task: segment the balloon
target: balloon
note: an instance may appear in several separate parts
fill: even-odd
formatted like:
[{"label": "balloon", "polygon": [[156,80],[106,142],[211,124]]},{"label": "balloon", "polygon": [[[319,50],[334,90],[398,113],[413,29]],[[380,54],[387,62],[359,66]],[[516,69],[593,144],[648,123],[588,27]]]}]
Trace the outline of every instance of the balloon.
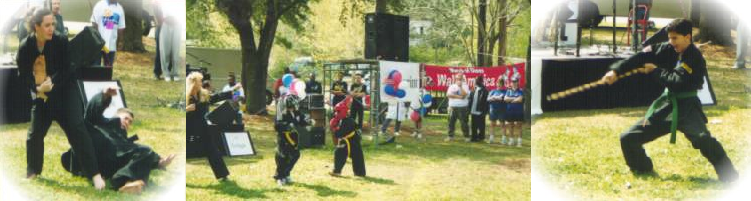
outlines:
[{"label": "balloon", "polygon": [[432,95],[428,94],[425,94],[422,98],[422,102],[425,104],[430,104],[432,101]]},{"label": "balloon", "polygon": [[295,79],[293,83],[291,85],[291,91],[299,97],[301,101],[302,100],[305,99],[307,94],[305,93],[306,86],[304,82],[298,79]]},{"label": "balloon", "polygon": [[400,98],[404,98],[406,95],[406,91],[404,90],[400,90],[396,91],[396,97]]},{"label": "balloon", "polygon": [[395,70],[392,70],[389,74],[389,76],[388,77],[393,80],[393,84],[397,86],[399,85],[399,84],[402,80],[402,75],[399,71]]},{"label": "balloon", "polygon": [[413,121],[418,121],[420,118],[420,114],[419,116],[418,112],[413,110],[413,111],[410,115],[410,119]]},{"label": "balloon", "polygon": [[289,88],[292,83],[294,79],[294,76],[291,74],[286,74],[282,77],[282,81],[284,86]]},{"label": "balloon", "polygon": [[386,85],[384,88],[384,90],[387,95],[392,95],[392,97],[395,93],[395,91],[392,85]]}]

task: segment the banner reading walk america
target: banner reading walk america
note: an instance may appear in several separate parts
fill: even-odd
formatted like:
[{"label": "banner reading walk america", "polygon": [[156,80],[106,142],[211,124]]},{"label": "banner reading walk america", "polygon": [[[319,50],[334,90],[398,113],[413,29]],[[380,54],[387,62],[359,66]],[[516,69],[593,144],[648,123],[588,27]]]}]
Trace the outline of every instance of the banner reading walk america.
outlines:
[{"label": "banner reading walk america", "polygon": [[426,84],[425,89],[431,91],[446,91],[448,88],[454,81],[453,74],[463,73],[465,76],[465,81],[470,87],[474,87],[474,79],[480,75],[486,76],[484,82],[489,91],[497,88],[498,79],[503,76],[506,77],[506,86],[510,85],[511,78],[515,78],[519,79],[519,88],[523,88],[526,84],[525,71],[525,63],[518,63],[505,66],[487,67],[449,67],[430,65],[425,65]]}]

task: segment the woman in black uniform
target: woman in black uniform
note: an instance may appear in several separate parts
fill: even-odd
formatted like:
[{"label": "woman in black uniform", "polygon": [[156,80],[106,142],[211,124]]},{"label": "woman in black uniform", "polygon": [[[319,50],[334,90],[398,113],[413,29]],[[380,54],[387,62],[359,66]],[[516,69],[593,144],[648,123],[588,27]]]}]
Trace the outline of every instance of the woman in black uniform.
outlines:
[{"label": "woman in black uniform", "polygon": [[205,140],[202,144],[213,172],[216,178],[223,181],[227,179],[229,172],[217,147],[217,143],[212,136],[208,135],[208,125],[205,117],[209,110],[209,106],[214,103],[231,98],[234,91],[238,90],[241,86],[240,84],[234,85],[233,90],[212,95],[209,91],[202,88],[203,75],[197,72],[193,72],[187,76],[186,83],[186,112],[186,123],[196,127],[187,129],[188,136],[196,135]]},{"label": "woman in black uniform", "polygon": [[20,44],[16,60],[18,65],[22,84],[27,87],[33,98],[33,105],[31,123],[26,143],[27,151],[27,178],[33,179],[42,173],[44,153],[44,139],[53,120],[56,120],[66,135],[72,148],[81,158],[80,162],[87,177],[92,180],[96,189],[102,189],[106,186],[97,167],[97,163],[93,150],[92,142],[84,125],[83,116],[83,104],[75,83],[76,78],[68,60],[67,50],[68,38],[54,33],[55,25],[54,17],[50,10],[39,8],[33,8],[28,12],[26,26],[30,33]]}]

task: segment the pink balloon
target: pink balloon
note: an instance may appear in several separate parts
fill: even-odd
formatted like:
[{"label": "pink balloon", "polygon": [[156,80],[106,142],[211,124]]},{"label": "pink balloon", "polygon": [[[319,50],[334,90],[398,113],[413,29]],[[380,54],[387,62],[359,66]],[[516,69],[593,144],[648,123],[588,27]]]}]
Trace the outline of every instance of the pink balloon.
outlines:
[{"label": "pink balloon", "polygon": [[398,86],[399,84],[402,80],[402,75],[399,71],[395,70],[393,72],[392,70],[391,77],[392,81],[393,79],[394,85]]}]

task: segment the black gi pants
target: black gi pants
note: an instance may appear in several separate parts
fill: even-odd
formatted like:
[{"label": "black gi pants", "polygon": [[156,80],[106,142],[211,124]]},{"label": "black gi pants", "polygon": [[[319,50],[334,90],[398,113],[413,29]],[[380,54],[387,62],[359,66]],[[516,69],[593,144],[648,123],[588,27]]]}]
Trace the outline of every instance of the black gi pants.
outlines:
[{"label": "black gi pants", "polygon": [[[99,173],[96,157],[94,153],[92,141],[85,126],[84,121],[83,106],[81,99],[78,95],[78,90],[68,90],[65,96],[61,96],[62,100],[54,100],[48,99],[47,103],[40,99],[34,100],[34,104],[31,116],[31,127],[28,131],[26,143],[27,153],[27,174],[41,174],[43,168],[44,158],[44,140],[53,120],[56,120],[64,132],[70,145],[73,150],[80,158],[80,162],[86,177],[90,178]],[[64,101],[58,107],[54,107],[50,101]],[[67,86],[70,89],[77,88],[72,83]]]},{"label": "black gi pants", "polygon": [[124,185],[128,181],[142,180],[148,183],[151,170],[157,168],[160,158],[161,157],[150,148],[142,145],[135,145],[135,147],[118,157],[120,168],[114,174],[111,179],[111,182],[114,189],[118,189]]},{"label": "black gi pants", "polygon": [[[276,168],[276,173],[274,177],[276,179],[281,179],[285,178],[289,176],[291,171],[300,157],[300,151],[293,145],[289,143],[283,133],[280,133],[277,138],[278,145],[277,148],[277,152],[275,156]],[[297,133],[291,133],[291,135],[297,135]],[[297,139],[296,137],[292,137],[293,139]]]},{"label": "black gi pants", "polygon": [[[699,149],[701,153],[714,167],[721,181],[738,175],[721,144],[713,137],[707,129],[704,120],[700,114],[692,111],[687,111],[687,115],[679,119],[678,130],[684,133],[685,137],[689,140],[695,149]],[[626,162],[632,171],[637,172],[648,172],[653,171],[653,164],[651,160],[647,155],[642,145],[670,133],[670,121],[665,121],[651,122],[643,126],[643,118],[635,123],[630,129],[622,134],[620,138],[622,151]]]},{"label": "black gi pants", "polygon": [[471,127],[470,131],[471,135],[471,141],[475,142],[484,140],[485,138],[486,119],[486,115],[476,115],[472,114],[471,117]]},{"label": "black gi pants", "polygon": [[209,163],[214,174],[217,179],[226,177],[229,175],[229,171],[222,157],[222,153],[218,149],[217,143],[214,137],[208,134],[208,129],[203,129],[203,132],[200,132],[199,136],[204,141],[202,144],[205,153],[209,161]]},{"label": "black gi pants", "polygon": [[360,143],[361,139],[360,135],[357,134],[348,139],[350,143],[347,143],[345,139],[341,139],[338,145],[335,150],[334,165],[334,173],[340,174],[346,162],[347,157],[352,158],[352,163],[353,171],[356,176],[366,176],[366,172],[364,158],[361,145]]}]

